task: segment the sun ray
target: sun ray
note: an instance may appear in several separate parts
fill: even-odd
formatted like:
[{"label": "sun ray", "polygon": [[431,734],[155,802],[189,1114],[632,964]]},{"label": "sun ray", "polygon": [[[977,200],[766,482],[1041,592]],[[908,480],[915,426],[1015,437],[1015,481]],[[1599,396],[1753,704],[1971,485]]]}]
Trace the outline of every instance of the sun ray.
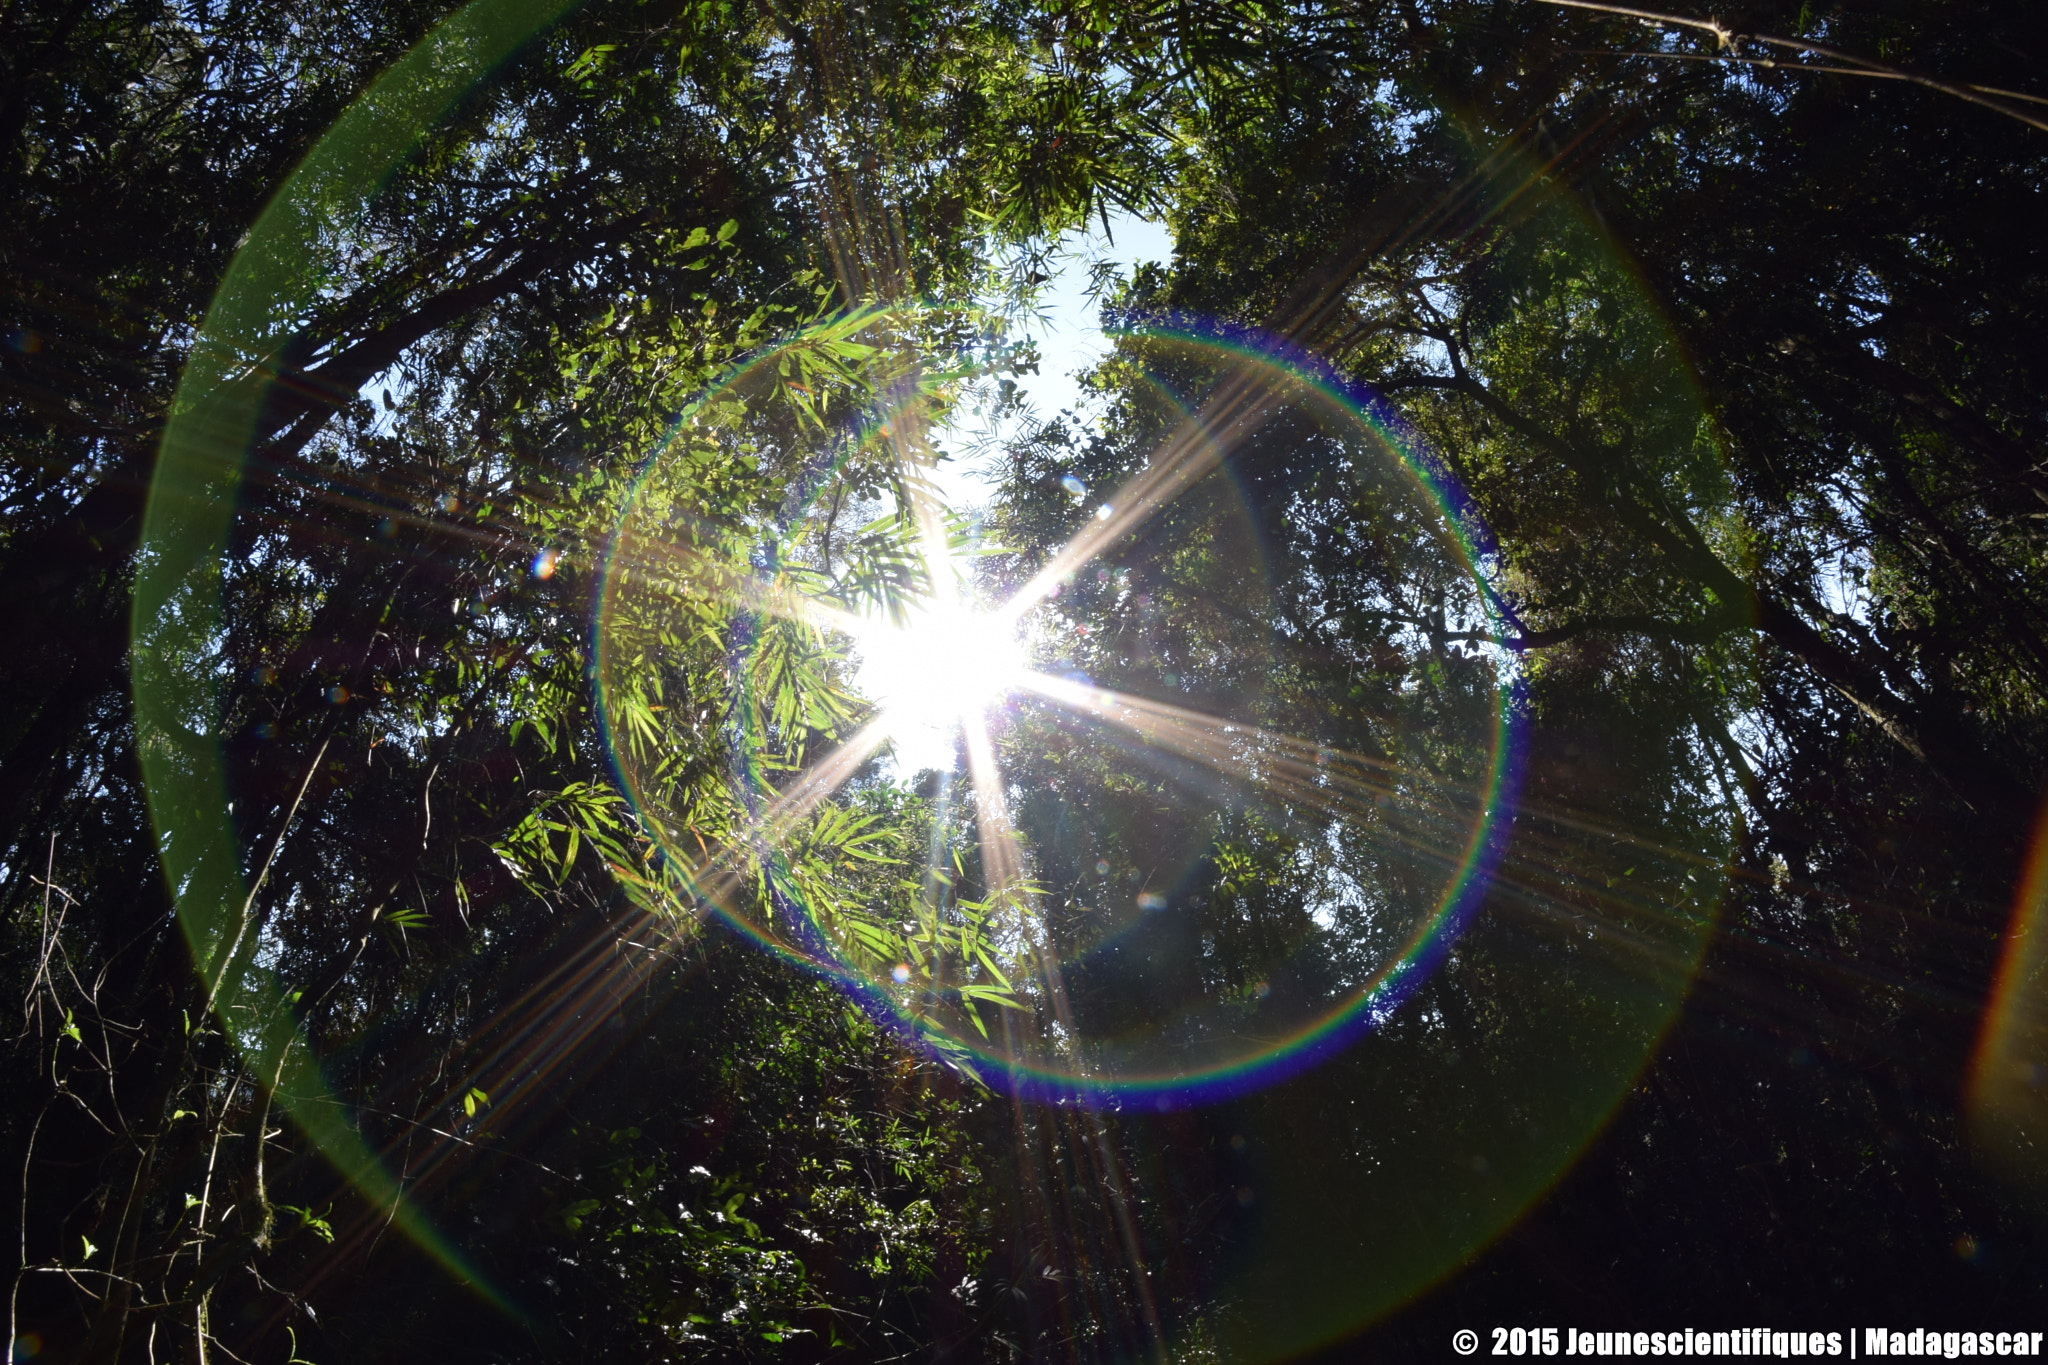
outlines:
[{"label": "sun ray", "polygon": [[1017,618],[1053,594],[1059,584],[1194,486],[1228,456],[1229,446],[1216,433],[1229,430],[1232,446],[1252,434],[1275,404],[1275,397],[1261,388],[1255,375],[1242,371],[1232,374],[1198,412],[1188,414],[1151,457],[1144,470],[1124,483],[1098,510],[1097,516],[1077,530],[1002,607],[1004,614]]},{"label": "sun ray", "polygon": [[968,717],[965,726],[969,769],[975,789],[977,825],[988,901],[1008,907],[1010,926],[1022,936],[1037,964],[1049,1014],[1071,1036],[1075,1029],[1057,953],[1046,932],[1031,886],[1025,876],[1018,840],[1009,814],[1005,784],[984,717],[978,714]]},{"label": "sun ray", "polygon": [[686,870],[685,879],[701,897],[729,912],[750,870],[766,850],[779,844],[823,803],[839,790],[887,739],[886,727],[876,718],[799,775],[799,779],[748,822],[740,836],[719,853]]},{"label": "sun ray", "polygon": [[[1374,1027],[1443,961],[1501,855],[1519,767],[1517,686],[1509,662],[1493,668],[1494,707],[1475,710],[1464,773],[1412,757],[1398,737],[1384,753],[1358,753],[1032,667],[1033,613],[1067,582],[1204,480],[1237,478],[1228,464],[1243,445],[1302,407],[1355,452],[1399,468],[1444,521],[1438,549],[1477,584],[1472,610],[1492,611],[1484,533],[1446,473],[1399,421],[1284,344],[1237,332],[1206,339],[1167,329],[1157,339],[1200,349],[1215,361],[1205,400],[1190,404],[1165,389],[1167,431],[1142,469],[1002,601],[981,601],[960,526],[928,476],[934,461],[923,403],[888,400],[858,437],[892,469],[899,521],[888,580],[906,589],[875,610],[855,611],[795,547],[776,543],[741,560],[693,545],[688,526],[613,539],[608,573],[647,592],[816,632],[819,648],[845,648],[854,691],[873,708],[857,736],[817,758],[781,792],[762,796],[750,762],[738,798],[749,806],[724,853],[689,862],[684,878],[741,930],[837,979],[866,1009],[892,1015],[903,1033],[1003,1089],[1092,1107],[1129,1094],[1167,1105],[1240,1090],[1248,1073],[1270,1080],[1293,1074]],[[1131,1036],[1102,1032],[1102,943],[1067,941],[1068,923],[1036,899],[1037,851],[1013,816],[1005,760],[1024,732],[997,732],[1021,705],[1042,705],[1096,744],[1165,773],[1175,791],[1211,794],[1259,822],[1335,855],[1319,905],[1350,904],[1350,869],[1399,863],[1385,892],[1407,926],[1347,973],[1344,990],[1306,1014],[1303,1000],[1205,984],[1201,974],[1162,983],[1165,1012]],[[964,903],[1010,1008],[980,1014],[974,963],[959,983],[935,966],[918,977],[918,940],[870,951],[898,927],[823,922],[780,877],[781,845],[884,748],[893,751],[899,779],[932,771],[942,802],[970,783],[986,911]],[[1193,932],[1201,901],[1168,901],[1169,881],[1144,886],[1137,907],[1183,914],[1119,921],[1109,943],[1147,923],[1168,936]],[[939,815],[921,895],[929,902],[946,854]],[[939,935],[944,895],[909,916]]]},{"label": "sun ray", "polygon": [[1021,685],[1077,713],[1122,727],[1151,745],[1232,776],[1255,776],[1259,786],[1282,799],[1330,813],[1346,813],[1367,805],[1383,805],[1399,795],[1405,806],[1466,826],[1472,822],[1471,803],[1486,798],[1481,784],[1459,783],[1416,767],[1336,749],[1309,740],[1041,672],[1026,673]]}]

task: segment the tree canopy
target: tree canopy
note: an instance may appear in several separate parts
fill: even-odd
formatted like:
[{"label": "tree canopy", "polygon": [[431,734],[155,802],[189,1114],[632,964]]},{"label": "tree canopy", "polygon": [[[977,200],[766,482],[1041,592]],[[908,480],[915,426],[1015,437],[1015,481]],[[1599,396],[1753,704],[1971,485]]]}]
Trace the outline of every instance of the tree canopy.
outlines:
[{"label": "tree canopy", "polygon": [[[0,556],[12,647],[0,662],[0,964],[21,1001],[0,1125],[21,1168],[12,1359],[1280,1360],[1319,1350],[1421,1355],[1478,1322],[1720,1326],[2023,1311],[2043,1303],[2036,876],[2024,875],[2044,773],[2042,199],[2048,151],[2029,15],[1991,4],[1750,5],[1735,19],[1539,0],[1097,6],[872,0],[480,0],[461,6],[23,0],[1,20]],[[1091,278],[1105,345],[1071,412],[1030,409],[1031,316],[1076,238],[1137,216],[1169,227],[1173,258]],[[953,760],[917,772],[889,747],[913,721],[952,734]],[[968,460],[986,477],[979,505],[946,507],[941,475]],[[879,696],[873,662],[895,648],[919,689]]]}]

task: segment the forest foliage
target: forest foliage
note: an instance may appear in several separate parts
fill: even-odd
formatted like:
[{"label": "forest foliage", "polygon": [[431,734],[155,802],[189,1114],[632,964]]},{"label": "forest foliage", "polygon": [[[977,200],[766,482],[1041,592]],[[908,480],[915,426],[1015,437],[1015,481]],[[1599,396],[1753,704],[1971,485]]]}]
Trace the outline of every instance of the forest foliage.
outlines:
[{"label": "forest foliage", "polygon": [[[2018,5],[1756,5],[1720,33],[1531,0],[1406,0],[1360,5],[478,0],[476,5],[30,0],[0,18],[0,547],[9,651],[0,661],[0,966],[19,1001],[0,1123],[21,1172],[13,1356],[67,1360],[1274,1359],[1374,1331],[1386,1349],[1438,1349],[1448,1310],[1779,1314],[2042,1302],[2034,1158],[1973,1148],[1967,1085],[2045,770],[2043,182],[2036,29]],[[954,577],[979,602],[1040,592],[1027,639],[1047,683],[951,775],[900,773],[855,744],[880,722],[858,679],[859,621],[907,619]],[[1109,347],[1075,413],[1024,412],[1013,381],[1040,361],[1021,326],[1072,233],[1136,213],[1170,227],[1174,258],[1094,278]],[[973,412],[1002,421],[986,509],[936,510],[933,462]],[[1022,1084],[1001,1049],[1045,1065],[1220,1076],[1206,1091]],[[1382,986],[1329,1044],[1272,1049]]]}]

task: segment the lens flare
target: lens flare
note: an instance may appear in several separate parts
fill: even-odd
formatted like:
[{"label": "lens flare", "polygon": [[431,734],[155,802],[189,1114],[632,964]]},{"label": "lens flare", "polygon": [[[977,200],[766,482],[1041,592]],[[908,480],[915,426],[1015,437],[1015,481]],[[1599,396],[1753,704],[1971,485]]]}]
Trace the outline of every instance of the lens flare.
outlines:
[{"label": "lens flare", "polygon": [[908,772],[951,768],[961,725],[998,703],[1025,681],[1028,658],[1014,621],[971,608],[948,597],[919,605],[906,622],[871,621],[853,632],[859,658],[858,685],[877,706],[899,764]]},{"label": "lens flare", "polygon": [[2000,963],[1984,1012],[1970,1073],[1967,1110],[1972,1140],[1983,1160],[2019,1185],[2048,1189],[2048,1162],[2041,1158],[2036,1137],[2048,1122],[2048,806],[2037,821],[2025,873],[2015,895]]},{"label": "lens flare", "polygon": [[[229,966],[226,944],[239,943],[257,894],[245,880],[227,808],[227,771],[218,752],[165,737],[220,733],[219,697],[204,667],[220,617],[220,565],[266,392],[275,379],[284,321],[303,307],[304,262],[318,256],[312,238],[350,225],[433,125],[479,83],[576,6],[573,0],[475,0],[453,14],[374,82],[303,159],[251,228],[223,278],[179,381],[146,504],[130,622],[138,751],[180,926],[203,973]],[[255,1072],[276,1079],[275,1098],[349,1182],[452,1276],[518,1319],[517,1308],[422,1211],[380,1153],[343,1117],[308,1050],[290,998],[267,970],[258,970],[236,1004],[261,1023],[226,1022],[230,1000],[215,991],[227,1035],[249,1054]],[[350,697],[339,685],[326,694],[338,706]]]},{"label": "lens flare", "polygon": [[[1436,602],[1488,636],[1502,633],[1484,530],[1446,470],[1390,411],[1301,354],[1259,334],[1169,320],[1118,334],[1145,374],[1160,426],[1149,459],[1099,504],[1074,497],[1075,471],[1048,477],[1072,539],[991,608],[975,605],[935,509],[918,499],[895,533],[923,592],[863,614],[849,610],[850,563],[835,578],[791,567],[789,550],[752,551],[753,571],[734,573],[663,491],[670,463],[694,458],[686,413],[676,449],[652,461],[611,542],[597,626],[598,688],[620,780],[682,885],[759,943],[839,982],[865,1010],[989,1086],[1066,1103],[1174,1107],[1257,1090],[1319,1063],[1376,1026],[1443,961],[1498,853],[1513,800],[1520,687],[1509,659],[1465,648],[1430,666],[1462,680],[1428,707],[1389,682],[1382,711],[1350,726],[1367,752],[1275,727],[1323,722],[1276,699],[1276,680],[1320,663],[1283,632],[1212,633],[1207,657],[1131,669],[1149,651],[1182,651],[1184,619],[1228,603],[1282,620],[1265,568],[1275,513],[1257,506],[1261,462],[1282,459],[1331,471],[1361,537],[1398,543]],[[803,762],[795,711],[760,692],[727,716],[724,742],[751,835],[715,852],[691,846],[668,779],[681,761],[669,741],[646,738],[647,697],[685,686],[669,641],[709,611],[728,646],[723,672],[755,690],[782,684],[794,656],[843,646],[875,716],[817,762]],[[864,911],[792,860],[857,818],[836,793],[885,744],[908,773],[966,765],[964,845],[934,824],[933,856],[907,903]],[[1216,889],[1237,837],[1295,850],[1286,880],[1304,898],[1244,961],[1204,970],[1185,955],[1228,892]],[[844,429],[818,487],[864,458],[896,459],[922,414],[901,399]],[[745,401],[786,369],[773,350],[735,372],[702,406]],[[1168,819],[1155,833],[1110,831],[1133,800],[1157,804]],[[1413,632],[1383,648],[1409,661],[1427,642]],[[1043,768],[1056,746],[1077,755],[1062,772]],[[1062,847],[1078,828],[1089,848]]]},{"label": "lens flare", "polygon": [[[649,867],[613,866],[650,940],[677,905],[715,912],[761,944],[831,979],[869,1014],[992,1087],[1078,1109],[1159,1110],[1229,1099],[1248,1178],[1232,1192],[1274,1235],[1234,1293],[1248,1360],[1299,1350],[1403,1299],[1493,1235],[1567,1164],[1626,1086],[1688,980],[1707,914],[1678,887],[1717,863],[1518,801],[1526,702],[1517,663],[1486,643],[1447,651],[1442,637],[1499,638],[1513,617],[1482,522],[1445,462],[1385,404],[1274,336],[1176,318],[1126,327],[1134,379],[1166,417],[1136,466],[1056,470],[1044,481],[1071,537],[985,612],[957,594],[904,592],[955,578],[919,444],[929,389],[913,374],[855,417],[825,407],[786,362],[888,319],[855,315],[771,345],[685,411],[625,503],[599,566],[592,661],[599,708],[619,783],[658,853]],[[220,621],[218,571],[263,386],[239,383],[289,329],[307,190],[351,213],[470,86],[568,7],[557,0],[485,0],[462,11],[351,110],[250,231],[192,352],[153,484],[135,597],[135,709],[151,809],[196,962],[214,964],[250,905],[219,752],[192,737],[221,734],[205,644]],[[496,1291],[418,1206],[405,1157],[369,1145],[333,1099],[285,995],[264,975],[263,1037],[233,1033],[319,1148],[459,1280]],[[967,768],[933,797],[930,857],[873,879],[920,888],[852,919],[794,854],[823,844],[857,865],[862,816],[845,790],[887,745],[905,767]],[[481,1082],[501,1109],[550,1089],[605,1015],[595,1002],[641,983],[653,953],[622,969],[611,941],[593,944],[510,1012]],[[1387,556],[1389,583],[1419,582],[1426,605],[1360,597],[1310,604],[1280,600],[1263,561],[1302,505],[1334,488],[1355,503],[1326,567]],[[1462,983],[1492,969],[1487,1055],[1357,1047],[1429,976],[1463,961]],[[1988,1024],[1980,1075],[2006,1084],[2037,1058],[2038,890],[2031,888]],[[673,461],[787,458],[796,495],[780,517],[683,506],[663,480]],[[780,383],[802,393],[816,448],[754,449],[720,424],[723,398]],[[902,489],[905,523],[797,546],[780,534],[838,487]],[[865,235],[896,219],[855,206],[827,224],[848,297],[874,298],[868,280],[906,276],[900,238],[862,267]],[[792,658],[840,651],[873,717],[775,686]],[[712,848],[698,834],[732,812],[677,808],[662,782],[691,764],[725,771],[739,836]],[[1268,941],[1225,943],[1239,870],[1246,885],[1283,881],[1303,894],[1258,922]],[[1489,969],[1469,925],[1486,886],[1529,914]],[[1323,611],[1389,623],[1355,658],[1319,640]],[[711,641],[709,665],[659,697],[645,687],[690,642]],[[520,558],[527,579],[582,574],[582,546]],[[1277,1084],[1342,1053],[1342,1095]],[[1347,682],[1289,708],[1278,694],[1318,668]],[[1103,1185],[1123,1192],[1100,1116],[1088,1111]],[[1332,1123],[1324,1102],[1368,1107],[1380,1129]],[[1253,624],[1225,620],[1204,597],[1252,604]],[[1431,666],[1375,690],[1374,677],[1424,657]],[[1464,710],[1443,700],[1462,677]]]}]

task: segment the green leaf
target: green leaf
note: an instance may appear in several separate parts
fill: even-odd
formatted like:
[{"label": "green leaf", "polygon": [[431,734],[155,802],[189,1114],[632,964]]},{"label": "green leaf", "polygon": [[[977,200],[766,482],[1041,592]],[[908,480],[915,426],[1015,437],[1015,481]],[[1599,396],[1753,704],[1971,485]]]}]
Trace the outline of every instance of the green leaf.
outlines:
[{"label": "green leaf", "polygon": [[616,50],[617,44],[600,44],[586,49],[564,69],[564,74],[568,79],[579,82],[586,82],[601,69],[610,53]]},{"label": "green leaf", "polygon": [[335,1240],[331,1222],[326,1218],[316,1213],[309,1207],[286,1205],[279,1205],[280,1210],[298,1215],[299,1222],[297,1230],[310,1231],[324,1242],[331,1244]]},{"label": "green leaf", "polygon": [[572,1233],[579,1231],[590,1214],[602,1206],[598,1199],[582,1199],[574,1202],[564,1207],[561,1213],[562,1225]]}]

